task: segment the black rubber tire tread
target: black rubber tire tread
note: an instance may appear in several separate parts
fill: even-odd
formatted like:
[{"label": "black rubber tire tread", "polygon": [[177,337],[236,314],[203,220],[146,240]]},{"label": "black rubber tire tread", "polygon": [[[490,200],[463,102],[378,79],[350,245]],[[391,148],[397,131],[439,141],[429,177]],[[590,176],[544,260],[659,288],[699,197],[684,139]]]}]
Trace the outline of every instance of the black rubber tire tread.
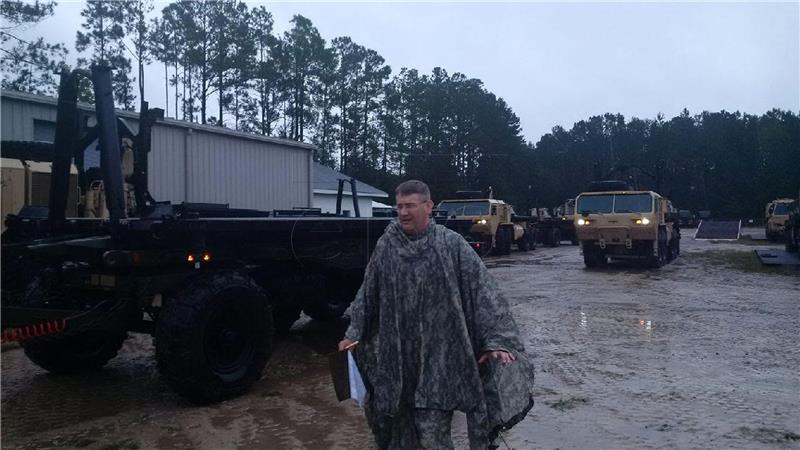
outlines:
[{"label": "black rubber tire tread", "polygon": [[785,227],[784,235],[785,251],[787,252],[794,253],[799,251],[797,240],[795,238],[798,231],[788,222]]},{"label": "black rubber tire tread", "polygon": [[598,265],[597,261],[593,254],[591,254],[584,252],[583,257],[585,266],[588,268],[596,268]]},{"label": "black rubber tire tread", "polygon": [[608,259],[606,255],[603,250],[597,248],[593,245],[588,244],[584,246],[583,258],[585,266],[589,268],[605,267],[608,263]]},{"label": "black rubber tire tread", "polygon": [[[20,342],[25,354],[33,363],[50,372],[58,374],[75,373],[98,370],[104,366],[108,361],[116,356],[128,336],[125,329],[115,331],[101,330],[89,330],[80,334],[63,337],[56,336],[42,339],[36,339]],[[41,280],[37,277],[26,289],[24,304],[34,307],[45,295]]]},{"label": "black rubber tire tread", "polygon": [[530,247],[528,237],[528,233],[525,233],[521,238],[517,240],[517,246],[519,251],[522,252],[526,252],[530,250]]},{"label": "black rubber tire tread", "polygon": [[[197,404],[205,404],[217,402],[243,394],[259,379],[272,349],[272,340],[274,331],[270,305],[264,292],[251,278],[235,272],[222,272],[191,280],[174,298],[163,306],[156,325],[155,342],[157,368],[168,385],[180,395]],[[209,366],[204,339],[207,326],[212,315],[219,312],[226,303],[231,301],[248,302],[244,307],[253,319],[253,352],[240,364],[242,372],[233,375],[226,381]]]},{"label": "black rubber tire tread", "polygon": [[126,331],[112,332],[100,330],[91,330],[78,335],[44,340],[34,340],[21,343],[25,354],[31,361],[40,367],[52,373],[60,374],[67,373],[76,373],[97,370],[103,367],[108,361],[116,356],[128,336]]},{"label": "black rubber tire tread", "polygon": [[665,233],[659,230],[659,237],[658,242],[657,255],[648,257],[647,264],[649,268],[656,269],[664,266],[668,259],[667,251],[668,252]]},{"label": "black rubber tire tread", "polygon": [[513,238],[513,231],[508,228],[509,227],[501,226],[497,230],[495,240],[495,249],[497,255],[509,255],[511,252],[511,246]]}]

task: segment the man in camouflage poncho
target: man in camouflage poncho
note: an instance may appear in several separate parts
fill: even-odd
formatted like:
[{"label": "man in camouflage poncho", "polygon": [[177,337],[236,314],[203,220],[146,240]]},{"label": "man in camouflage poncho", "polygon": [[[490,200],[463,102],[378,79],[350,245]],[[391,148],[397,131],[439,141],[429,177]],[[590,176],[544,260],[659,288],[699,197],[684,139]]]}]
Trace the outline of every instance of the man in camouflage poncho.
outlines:
[{"label": "man in camouflage poncho", "polygon": [[429,219],[432,208],[428,187],[423,182],[411,180],[399,185],[396,191],[398,220],[392,222],[379,240],[366,270],[364,281],[350,309],[351,323],[339,345],[340,350],[353,349],[368,392],[365,413],[379,448],[404,449],[424,448],[439,449],[454,448],[450,435],[453,410],[467,412],[470,445],[471,449],[487,449],[497,432],[521,420],[532,405],[531,391],[533,379],[516,326],[507,305],[481,260],[461,236]]}]

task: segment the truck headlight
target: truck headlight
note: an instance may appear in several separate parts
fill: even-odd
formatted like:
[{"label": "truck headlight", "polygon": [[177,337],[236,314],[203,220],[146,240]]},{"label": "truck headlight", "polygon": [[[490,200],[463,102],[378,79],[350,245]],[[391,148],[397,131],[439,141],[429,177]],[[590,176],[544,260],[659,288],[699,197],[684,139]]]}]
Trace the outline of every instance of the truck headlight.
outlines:
[{"label": "truck headlight", "polygon": [[587,219],[580,218],[577,222],[579,226],[589,225],[590,223],[591,222]]},{"label": "truck headlight", "polygon": [[487,224],[487,220],[485,219],[480,219],[475,222],[478,224],[484,225]]},{"label": "truck headlight", "polygon": [[649,219],[645,217],[646,218],[636,219],[635,224],[640,225],[647,225],[651,222],[650,221]]}]

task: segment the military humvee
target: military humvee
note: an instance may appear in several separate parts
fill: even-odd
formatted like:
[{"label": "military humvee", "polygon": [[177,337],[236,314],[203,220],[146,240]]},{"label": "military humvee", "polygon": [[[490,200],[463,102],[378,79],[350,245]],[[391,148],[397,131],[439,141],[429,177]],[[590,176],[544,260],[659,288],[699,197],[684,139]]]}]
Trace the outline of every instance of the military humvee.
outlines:
[{"label": "military humvee", "polygon": [[669,200],[652,191],[614,190],[616,191],[584,192],[577,197],[575,227],[586,267],[604,266],[611,259],[629,259],[643,261],[648,267],[659,267],[677,257],[679,253],[680,232],[676,213]]},{"label": "military humvee", "polygon": [[445,226],[461,233],[474,249],[483,256],[491,252],[500,255],[505,255],[511,252],[512,244],[516,244],[520,251],[527,251],[535,248],[535,231],[532,227],[530,218],[516,215],[511,205],[501,200],[492,198],[478,191],[461,191],[457,193],[457,199],[444,200],[439,203],[433,216]]},{"label": "military humvee", "polygon": [[789,209],[793,200],[791,199],[783,198],[771,201],[766,205],[765,212],[765,233],[768,240],[772,242],[778,242],[784,235],[786,222],[789,220]]}]

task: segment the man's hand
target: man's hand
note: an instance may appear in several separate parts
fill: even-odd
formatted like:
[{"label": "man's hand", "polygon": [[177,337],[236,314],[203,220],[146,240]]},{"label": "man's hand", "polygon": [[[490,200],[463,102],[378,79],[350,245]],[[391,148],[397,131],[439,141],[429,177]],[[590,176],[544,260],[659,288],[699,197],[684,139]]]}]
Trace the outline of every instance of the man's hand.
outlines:
[{"label": "man's hand", "polygon": [[510,363],[516,360],[512,354],[505,351],[488,351],[483,353],[480,357],[478,361],[479,364],[482,364],[486,362],[491,358],[498,359],[503,363]]},{"label": "man's hand", "polygon": [[357,344],[358,346],[359,341],[352,341],[348,339],[344,338],[346,339],[341,340],[338,345],[338,350],[341,351],[345,351],[350,350],[356,346]]}]

